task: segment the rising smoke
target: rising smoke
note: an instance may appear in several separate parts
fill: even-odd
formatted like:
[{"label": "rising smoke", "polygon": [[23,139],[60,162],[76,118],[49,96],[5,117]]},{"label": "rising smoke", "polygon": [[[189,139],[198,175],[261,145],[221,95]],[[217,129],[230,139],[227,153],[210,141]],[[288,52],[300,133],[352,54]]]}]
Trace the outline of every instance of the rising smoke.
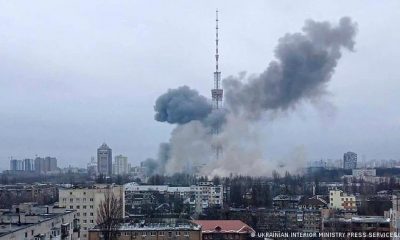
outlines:
[{"label": "rising smoke", "polygon": [[169,89],[168,92],[160,96],[156,101],[154,109],[156,111],[155,120],[162,122],[167,122],[172,124],[176,123],[180,124],[184,124],[194,120],[201,120],[207,117],[211,112],[212,108],[208,101],[205,97],[200,95],[196,90],[193,90],[186,86],[183,86],[176,89]]},{"label": "rising smoke", "polygon": [[[195,165],[207,163],[206,173],[225,175],[232,173],[257,174],[268,174],[265,169],[273,169],[278,167],[297,166],[286,161],[268,161],[263,158],[263,152],[262,137],[254,126],[255,121],[261,121],[262,115],[268,112],[285,112],[292,111],[299,104],[306,102],[317,103],[327,92],[327,85],[333,74],[341,55],[342,49],[353,50],[355,44],[354,39],[357,30],[356,24],[346,17],[340,19],[339,24],[334,26],[327,22],[306,21],[301,33],[287,34],[279,40],[275,53],[276,60],[272,61],[264,72],[259,75],[246,78],[244,72],[237,77],[232,76],[223,80],[223,85],[225,92],[225,110],[213,111],[210,102],[196,91],[186,86],[170,90],[156,100],[155,108],[157,121],[179,124],[172,133],[168,147],[168,155],[163,155],[154,161],[158,163],[157,172],[167,174],[188,170]],[[218,161],[212,158],[212,151],[210,146],[214,143],[222,144],[224,151],[223,157]],[[217,124],[221,125],[221,132],[218,136],[210,134],[210,129]],[[295,162],[304,161],[304,154],[298,154],[290,158],[300,158]]]}]

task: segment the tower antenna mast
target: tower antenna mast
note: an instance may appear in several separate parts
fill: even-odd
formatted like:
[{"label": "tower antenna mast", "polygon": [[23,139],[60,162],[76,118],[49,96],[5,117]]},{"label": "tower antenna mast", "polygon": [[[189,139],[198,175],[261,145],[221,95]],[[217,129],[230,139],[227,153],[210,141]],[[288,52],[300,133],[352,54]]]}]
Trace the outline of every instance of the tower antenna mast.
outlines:
[{"label": "tower antenna mast", "polygon": [[[214,87],[211,91],[212,99],[212,103],[213,111],[218,111],[222,108],[223,94],[223,90],[221,87],[221,73],[219,70],[219,29],[218,8],[216,11],[216,50],[215,54],[216,68],[214,74]],[[222,145],[218,144],[214,147],[216,155],[216,160],[220,159],[219,158],[222,153]],[[215,127],[213,129],[213,133],[215,134],[219,134],[220,130],[220,123],[217,123]]]}]

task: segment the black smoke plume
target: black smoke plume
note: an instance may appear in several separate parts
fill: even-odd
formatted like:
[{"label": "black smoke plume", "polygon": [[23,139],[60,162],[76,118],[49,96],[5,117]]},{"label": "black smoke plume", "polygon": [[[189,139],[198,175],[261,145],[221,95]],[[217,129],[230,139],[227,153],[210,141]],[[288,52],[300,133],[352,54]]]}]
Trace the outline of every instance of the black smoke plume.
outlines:
[{"label": "black smoke plume", "polygon": [[156,112],[155,120],[162,122],[167,122],[173,124],[175,123],[180,124],[184,124],[194,120],[201,120],[207,117],[211,113],[212,107],[208,101],[205,97],[200,95],[196,90],[193,90],[186,86],[183,86],[176,89],[170,89],[164,94],[159,97],[156,101],[154,108]]}]

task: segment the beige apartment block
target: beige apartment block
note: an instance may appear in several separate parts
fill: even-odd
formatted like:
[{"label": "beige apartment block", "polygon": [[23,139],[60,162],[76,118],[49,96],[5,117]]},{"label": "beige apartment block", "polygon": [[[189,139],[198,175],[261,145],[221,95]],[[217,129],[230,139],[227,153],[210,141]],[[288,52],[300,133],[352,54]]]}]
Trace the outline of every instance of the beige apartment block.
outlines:
[{"label": "beige apartment block", "polygon": [[97,215],[98,209],[100,205],[101,201],[104,201],[105,195],[108,191],[112,191],[115,195],[115,196],[121,200],[121,203],[123,215],[122,217],[125,217],[125,203],[124,190],[123,186],[111,184],[97,184],[90,187],[76,187],[60,189],[59,192],[59,205],[62,207],[66,207],[67,209],[76,210],[76,217],[79,221],[80,226],[81,238],[83,240],[88,240],[88,230],[92,228],[96,225]]}]

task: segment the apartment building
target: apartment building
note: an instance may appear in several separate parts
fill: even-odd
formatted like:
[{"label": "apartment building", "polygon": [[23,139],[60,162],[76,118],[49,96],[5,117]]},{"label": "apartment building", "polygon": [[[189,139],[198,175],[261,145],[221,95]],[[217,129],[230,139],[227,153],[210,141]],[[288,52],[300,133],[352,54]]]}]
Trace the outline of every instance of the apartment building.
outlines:
[{"label": "apartment building", "polygon": [[193,185],[189,187],[173,187],[166,185],[140,185],[134,182],[132,183],[125,184],[125,193],[127,197],[128,201],[127,203],[130,208],[140,207],[140,205],[147,204],[152,202],[156,202],[156,195],[163,195],[164,197],[173,196],[183,199],[186,202],[193,206],[196,212],[200,212],[204,209],[210,207],[223,207],[223,199],[224,191],[222,185],[215,185],[211,182],[201,182],[197,185]]},{"label": "apartment building", "polygon": [[357,210],[356,201],[356,197],[353,195],[345,193],[341,190],[330,190],[329,195],[329,208],[334,209],[340,210],[349,211],[353,212]]},{"label": "apartment building", "polygon": [[125,197],[124,190],[123,186],[117,185],[98,184],[88,187],[76,187],[60,189],[59,192],[59,205],[62,207],[66,207],[67,209],[76,210],[76,218],[77,218],[81,228],[81,240],[88,240],[88,230],[92,228],[96,225],[96,221],[98,216],[98,211],[101,201],[104,201],[105,195],[110,190],[115,196],[121,200],[122,211],[123,215],[122,217],[125,217]]},{"label": "apartment building", "polygon": [[[127,223],[121,224],[117,230],[116,236],[118,240],[129,240],[133,239],[150,240],[168,240],[172,239],[177,240],[202,240],[201,227],[197,224],[186,220],[180,219],[151,219],[137,223]],[[101,228],[97,226],[89,230],[89,240],[101,240],[103,236]]]},{"label": "apartment building", "polygon": [[18,240],[22,239],[26,240],[49,239],[57,239],[74,240],[79,238],[79,230],[76,226],[75,211],[51,205],[38,205],[35,203],[23,203],[25,204],[14,205],[11,210],[0,210],[0,240]]},{"label": "apartment building", "polygon": [[209,181],[205,182],[201,182],[197,185],[195,186],[191,186],[195,193],[196,209],[197,212],[201,212],[203,208],[204,209],[210,207],[222,207],[223,205],[223,186],[221,185],[214,185],[212,181]]}]

